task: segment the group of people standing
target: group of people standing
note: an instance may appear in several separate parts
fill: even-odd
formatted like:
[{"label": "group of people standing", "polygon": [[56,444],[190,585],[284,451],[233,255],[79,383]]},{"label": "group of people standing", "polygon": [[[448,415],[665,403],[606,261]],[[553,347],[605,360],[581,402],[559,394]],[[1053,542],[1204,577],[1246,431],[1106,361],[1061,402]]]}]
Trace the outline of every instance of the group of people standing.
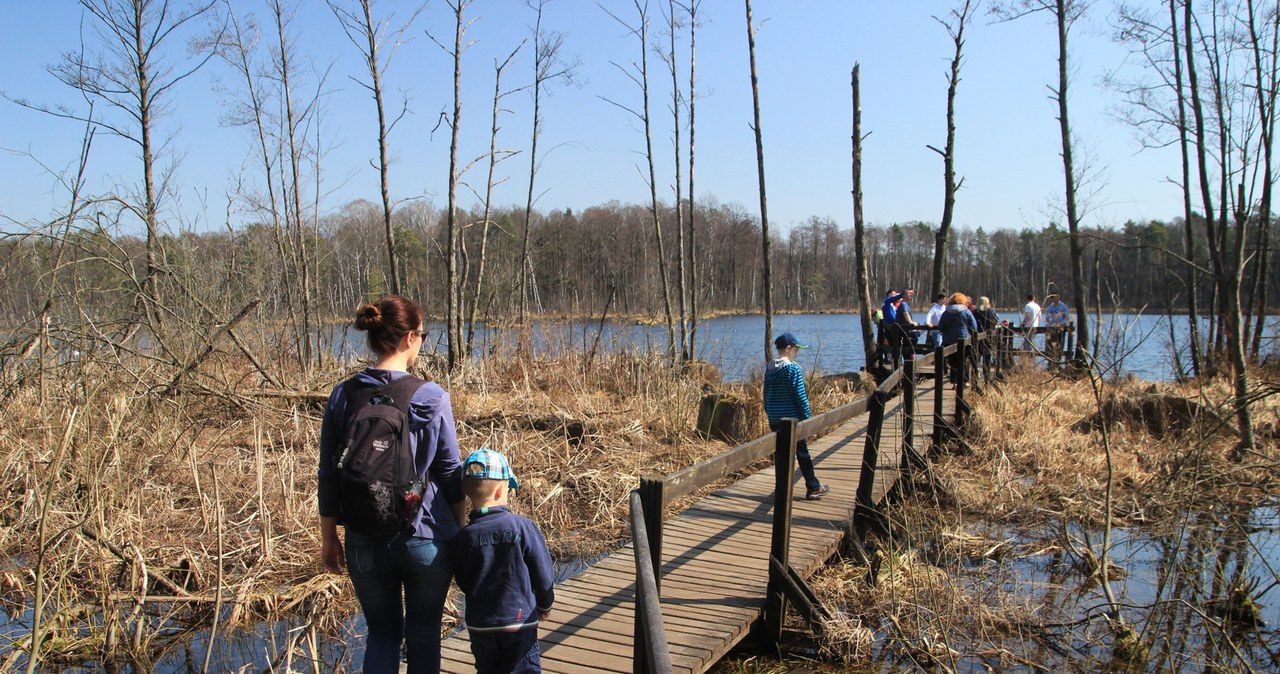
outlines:
[{"label": "group of people standing", "polygon": [[[925,317],[923,325],[914,320],[910,304],[916,294],[914,288],[901,291],[890,289],[886,295],[877,316],[879,329],[878,348],[882,364],[891,365],[901,359],[912,359],[922,332],[927,333],[930,346],[949,346],[979,333],[993,329],[1000,323],[988,297],[980,296],[975,303],[968,295],[961,292],[937,294]],[[958,374],[958,369],[950,369],[953,382]]]}]

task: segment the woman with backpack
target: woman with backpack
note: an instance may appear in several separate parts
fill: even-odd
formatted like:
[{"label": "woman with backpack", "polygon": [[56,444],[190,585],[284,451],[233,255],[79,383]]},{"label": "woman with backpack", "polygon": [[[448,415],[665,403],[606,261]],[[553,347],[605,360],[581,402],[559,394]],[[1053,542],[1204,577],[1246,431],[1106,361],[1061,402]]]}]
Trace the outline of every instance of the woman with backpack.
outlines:
[{"label": "woman with backpack", "polygon": [[[440,671],[440,632],[445,599],[452,576],[450,545],[466,515],[459,449],[449,396],[439,385],[419,379],[408,373],[423,344],[422,309],[402,296],[386,295],[357,309],[354,326],[365,332],[376,362],[333,389],[325,409],[320,436],[318,495],[322,539],[321,560],[329,572],[348,571],[366,621],[367,635],[363,666],[365,674],[398,673],[403,641],[410,674],[433,673]],[[338,524],[344,527],[345,543],[339,539]]]}]

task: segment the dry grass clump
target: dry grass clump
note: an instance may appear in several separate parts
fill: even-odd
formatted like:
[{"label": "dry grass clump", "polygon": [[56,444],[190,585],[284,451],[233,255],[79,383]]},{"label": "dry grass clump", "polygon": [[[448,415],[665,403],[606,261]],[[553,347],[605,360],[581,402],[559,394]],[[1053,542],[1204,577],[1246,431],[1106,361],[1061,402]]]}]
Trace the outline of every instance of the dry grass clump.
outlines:
[{"label": "dry grass clump", "polygon": [[[668,474],[728,449],[723,443],[701,439],[692,430],[704,381],[679,376],[663,358],[624,353],[600,358],[584,373],[578,355],[543,361],[483,361],[470,364],[451,389],[463,452],[486,445],[507,453],[523,486],[516,494],[516,506],[541,524],[557,556],[596,554],[629,536],[626,500],[644,474]],[[485,381],[484,386],[469,387],[469,381]]]},{"label": "dry grass clump", "polygon": [[[1016,370],[995,395],[973,397],[975,413],[965,437],[974,454],[947,458],[945,472],[958,506],[971,514],[1004,521],[1037,522],[1061,515],[1095,526],[1104,520],[1109,448],[1113,483],[1113,516],[1121,523],[1146,523],[1183,510],[1189,497],[1249,501],[1274,448],[1275,439],[1259,434],[1263,447],[1242,465],[1227,460],[1237,438],[1231,430],[1230,394],[1223,381],[1188,385],[1151,384],[1130,380],[1100,382],[1097,393],[1088,379],[1068,379],[1037,370]],[[1278,401],[1268,396],[1253,404],[1257,419],[1275,418]]]},{"label": "dry grass clump", "polygon": [[[865,662],[874,656],[900,658],[924,666],[954,667],[957,658],[977,645],[1023,629],[1021,625],[1034,623],[1035,608],[1014,593],[977,587],[957,577],[951,565],[960,563],[956,556],[946,568],[927,558],[923,551],[895,544],[877,548],[866,565],[847,560],[828,567],[811,580],[812,587],[835,617],[824,623],[819,645],[824,655],[845,663]],[[990,550],[1001,546],[985,540],[980,546]]]}]

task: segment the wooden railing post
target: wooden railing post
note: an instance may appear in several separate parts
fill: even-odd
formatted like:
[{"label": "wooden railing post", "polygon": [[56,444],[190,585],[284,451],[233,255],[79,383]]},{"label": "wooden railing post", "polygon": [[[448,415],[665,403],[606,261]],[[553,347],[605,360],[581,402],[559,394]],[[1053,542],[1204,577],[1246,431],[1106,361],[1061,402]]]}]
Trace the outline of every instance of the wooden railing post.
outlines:
[{"label": "wooden railing post", "polygon": [[661,578],[662,560],[665,483],[661,478],[643,477],[638,490],[641,502],[642,514],[645,522],[651,562],[655,571],[655,582],[658,590],[661,591]]},{"label": "wooden railing post", "polygon": [[[904,374],[902,382],[903,402],[903,411],[902,432],[904,448],[914,448],[914,423],[916,411],[915,407],[916,399],[916,362],[912,361],[904,364]],[[903,451],[904,464],[908,453]]]},{"label": "wooden railing post", "polygon": [[[786,417],[778,428],[775,455],[775,481],[773,526],[771,539],[770,554],[785,570],[789,564],[789,547],[795,466],[797,419]],[[770,569],[766,598],[764,639],[775,646],[781,641],[787,602],[781,579]]]},{"label": "wooden railing post", "polygon": [[669,674],[672,670],[669,647],[666,637],[657,584],[658,573],[652,563],[652,553],[648,545],[649,537],[645,520],[643,497],[637,489],[630,496],[630,515],[635,561],[635,621],[633,655],[633,674]]},{"label": "wooden railing post", "polygon": [[967,405],[964,398],[966,389],[969,351],[971,338],[965,338],[956,343],[957,352],[956,357],[960,364],[958,371],[958,378],[955,387],[956,396],[955,413],[954,417],[956,427],[959,428],[964,423],[964,411]]},{"label": "wooden railing post", "polygon": [[879,445],[882,432],[887,395],[878,390],[871,395],[868,413],[866,437],[855,500],[854,528],[860,538],[864,537],[867,530],[873,525],[878,526],[882,525],[881,518],[875,508],[874,491],[878,466]]},{"label": "wooden railing post", "polygon": [[931,456],[943,443],[945,422],[944,417],[943,393],[946,374],[945,348],[940,346],[935,348],[934,359],[934,399],[932,441]]}]

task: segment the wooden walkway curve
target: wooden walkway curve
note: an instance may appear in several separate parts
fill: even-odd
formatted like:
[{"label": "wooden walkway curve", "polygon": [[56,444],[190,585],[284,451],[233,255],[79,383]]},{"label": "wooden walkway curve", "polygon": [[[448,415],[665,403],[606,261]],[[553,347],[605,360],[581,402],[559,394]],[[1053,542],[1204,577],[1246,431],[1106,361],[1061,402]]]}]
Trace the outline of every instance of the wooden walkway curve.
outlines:
[{"label": "wooden walkway curve", "polygon": [[[746,636],[753,623],[760,619],[766,605],[776,470],[772,466],[712,493],[662,523],[661,590],[661,612],[672,672],[705,672]],[[637,572],[634,544],[630,544],[556,587],[556,603],[550,619],[540,625],[543,670],[550,673],[638,672],[634,647],[636,626]],[[789,564],[801,577],[808,577],[837,551],[854,518],[870,412],[862,412],[808,443],[820,479],[831,486],[831,494],[819,501],[806,501],[800,484],[792,501]],[[871,502],[879,503],[897,479],[902,465],[902,395],[886,401]],[[913,446],[923,454],[932,435],[935,388],[928,380],[915,389]],[[443,641],[443,672],[475,672],[466,633],[462,631]],[[944,388],[944,406],[949,415],[955,407],[953,388]]]}]

